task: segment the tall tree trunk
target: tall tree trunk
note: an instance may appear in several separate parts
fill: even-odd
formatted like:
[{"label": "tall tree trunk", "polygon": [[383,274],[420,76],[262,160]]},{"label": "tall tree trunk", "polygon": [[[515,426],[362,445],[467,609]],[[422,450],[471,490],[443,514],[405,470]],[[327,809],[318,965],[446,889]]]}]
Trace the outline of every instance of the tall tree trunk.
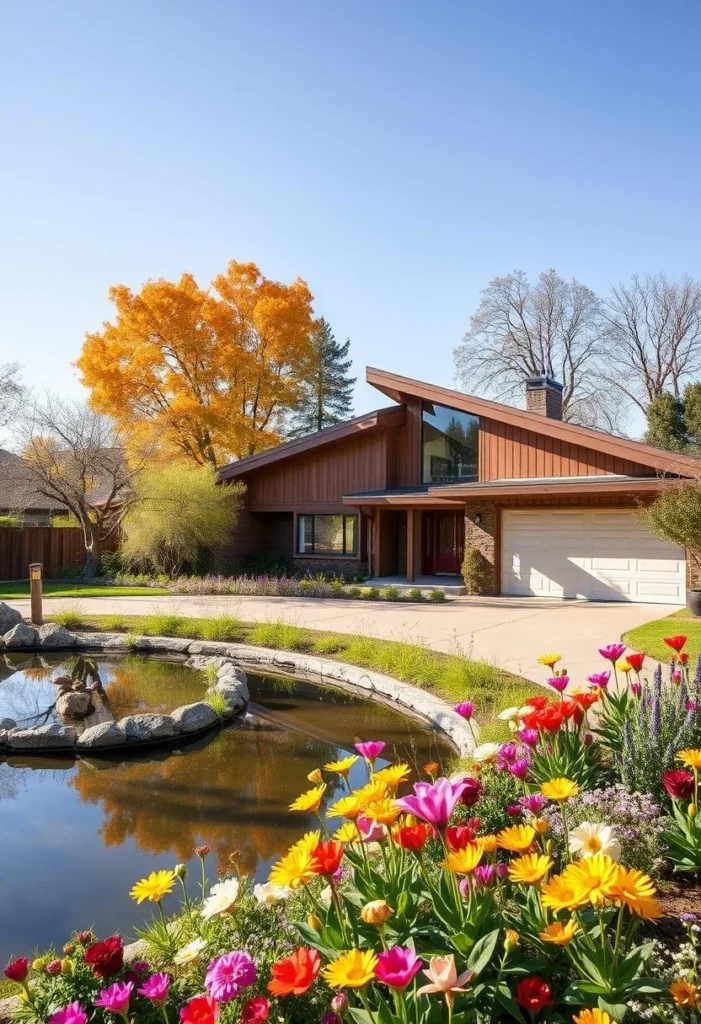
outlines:
[{"label": "tall tree trunk", "polygon": [[96,549],[96,539],[94,530],[88,525],[84,525],[83,528],[85,548],[85,562],[80,574],[80,578],[85,581],[90,581],[94,580],[97,574],[98,560]]}]

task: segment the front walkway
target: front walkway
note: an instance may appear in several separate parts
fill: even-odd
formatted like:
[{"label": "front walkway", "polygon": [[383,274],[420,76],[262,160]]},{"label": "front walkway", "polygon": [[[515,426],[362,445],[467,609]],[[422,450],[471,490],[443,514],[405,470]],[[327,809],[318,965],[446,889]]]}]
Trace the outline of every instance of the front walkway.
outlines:
[{"label": "front walkway", "polygon": [[[604,667],[597,648],[619,639],[626,630],[675,611],[672,606],[566,601],[549,601],[533,598],[494,598],[462,597],[444,604],[412,604],[302,598],[153,596],[125,598],[45,599],[45,614],[75,605],[85,614],[141,614],[168,613],[194,617],[232,614],[245,621],[285,621],[301,626],[413,642],[423,641],[438,650],[451,651],[460,648],[468,656],[484,659],[531,679],[542,681],[546,670],[537,664],[538,655],[555,649],[563,653],[563,663],[575,684],[582,684],[589,673]],[[25,599],[7,602],[29,615],[29,601]]]}]

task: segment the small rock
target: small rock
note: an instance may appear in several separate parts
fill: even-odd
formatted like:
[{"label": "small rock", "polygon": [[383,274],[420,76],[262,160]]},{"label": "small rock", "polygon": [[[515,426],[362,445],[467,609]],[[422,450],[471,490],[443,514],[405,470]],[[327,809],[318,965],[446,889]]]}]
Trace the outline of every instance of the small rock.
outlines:
[{"label": "small rock", "polygon": [[78,738],[77,745],[79,749],[96,749],[126,744],[126,734],[121,721],[117,722],[102,722],[85,729]]},{"label": "small rock", "polygon": [[73,641],[75,647],[86,649],[100,650],[107,649],[117,649],[128,650],[132,648],[132,637],[117,633],[99,633],[90,633],[74,634]]},{"label": "small rock", "polygon": [[56,704],[57,711],[62,717],[72,719],[81,719],[85,717],[93,710],[92,695],[84,691],[73,691],[63,693],[58,698]]},{"label": "small rock", "polygon": [[224,665],[229,663],[228,659],[224,657],[216,657],[197,654],[189,657],[186,662],[187,667],[202,671],[206,671],[211,665],[218,669]]},{"label": "small rock", "polygon": [[124,730],[127,740],[134,741],[144,741],[172,737],[176,732],[176,727],[172,717],[160,714],[151,714],[145,713],[127,716],[120,720],[120,725]]},{"label": "small rock", "polygon": [[220,682],[236,682],[241,683],[247,686],[247,677],[243,670],[237,665],[229,661],[220,667],[217,673],[217,680]]},{"label": "small rock", "polygon": [[7,738],[11,749],[40,749],[69,748],[75,746],[77,735],[76,729],[58,724],[53,724],[24,729],[16,729],[8,731]]},{"label": "small rock", "polygon": [[0,719],[0,730],[5,730],[5,731],[16,728],[17,724],[15,720],[11,718],[8,717]]},{"label": "small rock", "polygon": [[29,648],[33,648],[38,646],[38,637],[37,630],[30,626],[20,622],[4,634],[3,638],[6,648],[10,649]]},{"label": "small rock", "polygon": [[61,687],[72,687],[73,681],[71,676],[65,673],[60,674],[51,678],[51,682],[55,685]]},{"label": "small rock", "polygon": [[56,623],[46,623],[37,629],[39,645],[43,648],[56,649],[74,646],[74,641],[70,632],[62,626]]},{"label": "small rock", "polygon": [[195,732],[215,724],[218,720],[218,716],[212,707],[204,702],[199,702],[184,706],[175,710],[172,714],[176,732],[183,733]]},{"label": "small rock", "polygon": [[13,629],[13,627],[23,622],[22,613],[12,608],[4,602],[0,601],[0,635],[3,635]]},{"label": "small rock", "polygon": [[186,653],[191,643],[191,639],[161,637],[141,636],[131,637],[131,644],[134,650],[143,651],[154,651],[170,653]]}]

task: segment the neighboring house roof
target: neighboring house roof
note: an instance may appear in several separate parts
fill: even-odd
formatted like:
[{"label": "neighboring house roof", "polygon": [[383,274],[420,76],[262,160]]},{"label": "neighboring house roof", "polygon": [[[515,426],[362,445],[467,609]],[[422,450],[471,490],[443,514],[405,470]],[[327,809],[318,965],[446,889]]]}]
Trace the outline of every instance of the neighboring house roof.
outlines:
[{"label": "neighboring house roof", "polygon": [[320,446],[351,437],[369,433],[390,426],[399,426],[403,424],[405,413],[402,406],[391,406],[355,418],[338,425],[326,428],[305,437],[293,440],[262,452],[236,461],[219,469],[218,474],[220,480],[232,479],[256,469],[266,467],[282,459],[290,458]]},{"label": "neighboring house roof", "polygon": [[691,456],[681,455],[637,441],[613,435],[496,402],[395,374],[369,366],[366,371],[367,382],[396,401],[403,402],[408,395],[446,405],[459,410],[572,443],[648,466],[658,471],[686,476],[697,476],[701,468],[701,460]]},{"label": "neighboring house roof", "polygon": [[41,511],[52,513],[66,513],[66,506],[54,499],[46,497],[37,490],[35,478],[30,466],[20,456],[0,448],[0,509],[3,513],[10,512]]}]

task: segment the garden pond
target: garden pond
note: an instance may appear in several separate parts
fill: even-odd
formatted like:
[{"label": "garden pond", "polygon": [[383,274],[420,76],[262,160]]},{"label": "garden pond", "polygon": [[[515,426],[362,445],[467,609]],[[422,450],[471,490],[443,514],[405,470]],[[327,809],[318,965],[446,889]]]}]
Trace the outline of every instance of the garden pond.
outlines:
[{"label": "garden pond", "polygon": [[[417,768],[430,759],[447,766],[454,754],[449,743],[414,720],[381,703],[367,701],[345,691],[290,677],[248,674],[250,701],[247,711],[220,729],[175,747],[81,759],[14,755],[0,762],[0,960],[62,942],[71,930],[93,927],[103,937],[118,929],[128,938],[150,911],[128,899],[132,884],[152,870],[187,861],[190,868],[188,883],[196,893],[200,868],[193,849],[203,843],[212,847],[212,864],[223,870],[236,853],[243,872],[266,881],[270,866],[303,832],[319,824],[313,815],[290,814],[288,804],[310,786],[306,776],[315,768],[353,752],[354,740],[382,738],[387,742],[386,761],[405,760]],[[168,711],[203,698],[207,677],[174,657],[97,655],[106,702],[115,718],[141,712]],[[0,715],[28,725],[55,720],[53,675],[72,669],[72,656],[0,655]],[[366,769],[360,759],[351,771],[350,784],[363,784]]]}]

